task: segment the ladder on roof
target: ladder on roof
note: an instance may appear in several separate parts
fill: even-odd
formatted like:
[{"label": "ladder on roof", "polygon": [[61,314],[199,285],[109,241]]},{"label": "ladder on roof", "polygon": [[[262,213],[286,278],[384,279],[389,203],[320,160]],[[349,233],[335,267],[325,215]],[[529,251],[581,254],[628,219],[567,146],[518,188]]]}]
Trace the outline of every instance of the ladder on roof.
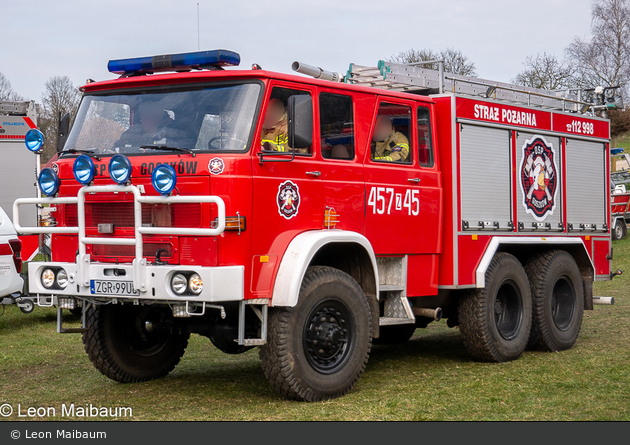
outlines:
[{"label": "ladder on roof", "polygon": [[[375,87],[396,91],[407,92],[424,95],[451,93],[469,95],[515,103],[515,104],[533,106],[571,112],[582,113],[589,111],[594,104],[582,101],[581,90],[550,91],[534,88],[447,73],[443,72],[443,61],[430,61],[411,64],[401,64],[380,60],[377,67],[371,67],[351,64],[345,79],[345,83]],[[438,62],[440,70],[426,69],[420,65]]]}]

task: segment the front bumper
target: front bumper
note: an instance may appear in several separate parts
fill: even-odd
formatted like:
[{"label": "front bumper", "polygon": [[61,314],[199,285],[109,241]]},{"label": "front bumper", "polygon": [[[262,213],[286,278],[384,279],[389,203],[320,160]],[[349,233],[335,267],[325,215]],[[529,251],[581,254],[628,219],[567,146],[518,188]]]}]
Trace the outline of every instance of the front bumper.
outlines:
[{"label": "front bumper", "polygon": [[[179,266],[167,265],[162,266],[146,265],[139,271],[144,277],[138,277],[133,264],[91,263],[79,271],[79,266],[75,263],[47,262],[32,262],[28,264],[29,287],[30,293],[42,296],[69,296],[98,301],[109,301],[114,298],[123,300],[185,302],[222,302],[244,300],[244,266],[209,267]],[[199,295],[178,295],[173,292],[170,285],[172,276],[179,272],[193,272],[199,274],[203,282],[203,289]],[[63,267],[68,277],[68,285],[63,289],[58,287],[48,288],[44,287],[41,277],[44,270],[49,268],[55,270]],[[110,289],[122,289],[121,293],[105,292],[93,284],[98,281],[121,284]],[[145,289],[141,290],[132,283],[143,282]]]}]

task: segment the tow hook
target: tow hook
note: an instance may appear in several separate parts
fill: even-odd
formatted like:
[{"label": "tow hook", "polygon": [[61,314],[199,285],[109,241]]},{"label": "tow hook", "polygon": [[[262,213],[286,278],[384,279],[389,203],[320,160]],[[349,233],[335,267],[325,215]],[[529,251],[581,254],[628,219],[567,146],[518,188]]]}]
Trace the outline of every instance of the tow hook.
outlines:
[{"label": "tow hook", "polygon": [[617,269],[615,272],[611,272],[610,275],[610,277],[611,279],[619,275],[622,275],[623,271],[621,269]]}]

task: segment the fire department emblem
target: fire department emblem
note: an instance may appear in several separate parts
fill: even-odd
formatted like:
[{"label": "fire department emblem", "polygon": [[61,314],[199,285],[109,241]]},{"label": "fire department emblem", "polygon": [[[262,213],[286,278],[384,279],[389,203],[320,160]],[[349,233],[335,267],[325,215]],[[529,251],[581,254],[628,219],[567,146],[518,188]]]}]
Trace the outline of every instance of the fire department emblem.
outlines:
[{"label": "fire department emblem", "polygon": [[286,219],[290,219],[297,215],[300,202],[300,198],[299,189],[297,185],[291,181],[288,180],[280,184],[277,196],[277,202],[279,213]]},{"label": "fire department emblem", "polygon": [[209,170],[211,174],[217,175],[223,172],[224,168],[224,163],[222,159],[220,158],[214,158],[209,161]]},{"label": "fire department emblem", "polygon": [[523,204],[527,212],[540,222],[554,211],[556,203],[557,180],[556,153],[552,145],[542,136],[538,135],[525,142],[522,149],[523,155],[521,163],[520,178],[521,189],[523,194]]}]

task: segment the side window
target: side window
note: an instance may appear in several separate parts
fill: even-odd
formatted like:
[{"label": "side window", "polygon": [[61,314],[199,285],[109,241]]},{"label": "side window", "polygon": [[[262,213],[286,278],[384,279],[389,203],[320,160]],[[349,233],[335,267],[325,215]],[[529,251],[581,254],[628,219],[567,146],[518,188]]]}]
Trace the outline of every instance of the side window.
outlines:
[{"label": "side window", "polygon": [[[287,105],[289,97],[296,95],[309,95],[310,92],[278,87],[274,87],[269,100],[265,108],[265,116],[261,136],[261,143],[263,151],[276,152],[291,152],[292,150],[289,145],[288,134],[288,128]],[[302,148],[294,150],[296,155],[312,155],[312,146],[307,148]]]},{"label": "side window", "polygon": [[321,93],[319,97],[320,121],[321,151],[323,157],[329,159],[354,159],[355,153],[353,110],[353,105],[351,97],[342,95],[327,93]]},{"label": "side window", "polygon": [[411,140],[411,107],[404,105],[385,103],[381,103],[379,107],[377,117],[373,127],[374,128],[371,143],[371,155],[373,160],[383,162],[390,162],[410,164],[414,161],[410,150]]},{"label": "side window", "polygon": [[429,109],[424,107],[419,107],[417,110],[417,123],[418,145],[418,159],[421,166],[429,167],[433,166],[433,149],[432,144],[430,114]]}]

